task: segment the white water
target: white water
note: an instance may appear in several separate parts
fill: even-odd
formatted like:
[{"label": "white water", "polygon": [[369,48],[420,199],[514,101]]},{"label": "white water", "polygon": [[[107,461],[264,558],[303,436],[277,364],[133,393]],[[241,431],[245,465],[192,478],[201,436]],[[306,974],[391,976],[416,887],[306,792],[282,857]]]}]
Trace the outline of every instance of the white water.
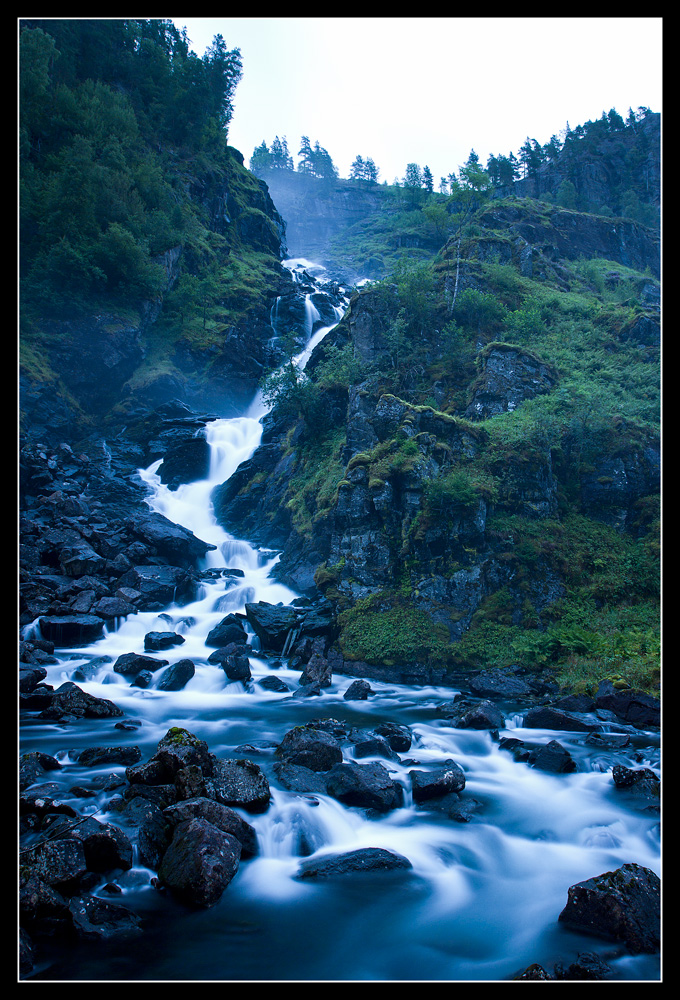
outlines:
[{"label": "white water", "polygon": [[[33,719],[23,741],[23,751],[38,749],[57,755],[64,767],[48,776],[62,785],[61,799],[113,823],[121,823],[121,814],[108,811],[107,798],[75,799],[69,789],[92,778],[92,771],[78,767],[68,750],[106,743],[139,745],[146,760],[170,725],[182,725],[207,741],[213,753],[232,756],[239,745],[256,743],[251,756],[268,774],[274,798],[266,814],[244,816],[257,830],[260,854],[244,863],[218,905],[206,914],[189,914],[159,897],[149,883],[154,874],[138,866],[115,876],[127,903],[145,912],[151,930],[140,939],[104,949],[97,946],[63,951],[56,961],[56,978],[232,980],[504,980],[533,962],[570,964],[580,951],[599,951],[621,980],[658,978],[658,959],[644,956],[633,958],[615,946],[568,932],[557,921],[571,884],[633,861],[660,873],[658,817],[630,808],[612,785],[611,759],[586,747],[583,734],[522,730],[521,718],[509,712],[506,734],[541,743],[557,737],[579,760],[577,773],[553,776],[515,762],[487,732],[457,730],[437,716],[436,706],[454,695],[450,689],[405,687],[371,681],[375,694],[366,702],[346,702],[342,696],[352,679],[336,676],[321,697],[301,699],[226,680],[222,668],[208,664],[207,632],[229,612],[243,612],[247,601],[289,604],[297,595],[270,576],[279,555],[261,551],[225,532],[214,520],[209,496],[259,445],[265,408],[258,396],[243,417],[212,421],[206,429],[213,459],[208,479],[171,491],[160,482],[157,463],[141,473],[153,492],[151,506],[217,547],[206,556],[205,567],[242,569],[243,578],[216,577],[191,604],[132,615],[90,648],[57,650],[61,662],[48,668],[47,682],[56,687],[94,656],[109,656],[93,680],[78,683],[91,694],[111,699],[141,726],[129,735],[107,723],[45,724]],[[362,729],[387,719],[411,726],[415,742],[399,763],[381,761],[405,790],[404,806],[376,819],[322,794],[293,794],[276,785],[272,749],[289,729],[317,717],[334,717]],[[406,878],[326,884],[302,883],[294,878],[302,855],[334,853],[361,847],[384,847],[406,856],[414,867]],[[185,644],[155,655],[158,660],[193,659],[197,673],[182,692],[156,690],[161,664],[149,689],[137,689],[111,669],[117,655],[143,651],[147,631],[176,629]],[[467,775],[463,798],[478,800],[481,808],[470,823],[461,823],[411,803],[408,771],[415,767],[439,766],[453,758]],[[254,646],[251,667],[255,681],[274,671],[294,692],[300,674],[260,658]],[[651,734],[637,734],[630,763],[658,767],[658,740]],[[303,368],[315,344],[311,340],[296,362]]]}]

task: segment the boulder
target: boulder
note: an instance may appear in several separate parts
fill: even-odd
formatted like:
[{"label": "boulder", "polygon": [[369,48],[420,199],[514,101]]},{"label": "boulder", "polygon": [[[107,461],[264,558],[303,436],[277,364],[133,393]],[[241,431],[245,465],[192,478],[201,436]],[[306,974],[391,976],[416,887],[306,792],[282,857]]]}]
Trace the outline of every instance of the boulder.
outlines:
[{"label": "boulder", "polygon": [[276,778],[281,786],[287,790],[299,793],[311,793],[326,794],[326,782],[324,772],[318,772],[304,766],[283,761],[275,763],[273,768]]},{"label": "boulder", "polygon": [[218,648],[227,646],[231,643],[242,644],[247,644],[247,635],[242,621],[233,614],[230,614],[220,621],[209,633],[205,641],[206,646]]},{"label": "boulder", "polygon": [[195,666],[192,660],[185,658],[178,661],[164,670],[158,682],[157,689],[164,691],[177,691],[182,690],[195,674]]},{"label": "boulder", "polygon": [[58,647],[70,647],[88,644],[102,637],[104,625],[102,618],[89,614],[78,614],[74,615],[53,615],[41,617],[38,621],[42,638],[52,641]]},{"label": "boulder", "polygon": [[144,640],[144,647],[145,651],[158,651],[170,648],[176,645],[184,644],[185,638],[175,632],[164,632],[154,631],[146,634]]},{"label": "boulder", "polygon": [[223,658],[221,665],[229,681],[239,681],[245,683],[251,679],[250,660],[246,655],[237,653]]},{"label": "boulder", "polygon": [[69,716],[77,718],[97,718],[118,717],[123,715],[122,710],[112,702],[106,699],[100,699],[84,691],[72,682],[64,682],[53,694],[49,706],[40,713],[40,718],[44,719],[59,720]]},{"label": "boulder", "polygon": [[412,870],[412,864],[407,858],[395,852],[379,848],[362,848],[350,852],[326,855],[304,861],[300,864],[296,877],[302,879],[317,879],[334,878],[363,873],[375,874],[385,872]]},{"label": "boulder", "polygon": [[208,552],[217,548],[213,544],[205,542],[198,538],[189,530],[171,521],[158,512],[151,512],[147,514],[139,514],[126,520],[126,526],[129,531],[144,542],[152,546],[159,554],[164,556],[177,566],[189,567]]},{"label": "boulder", "polygon": [[257,836],[253,827],[242,818],[239,814],[229,807],[206,797],[202,796],[186,800],[166,808],[163,812],[163,817],[172,829],[181,823],[192,818],[201,818],[215,826],[220,830],[233,836],[241,843],[241,856],[253,856],[258,853]]},{"label": "boulder", "polygon": [[512,699],[526,697],[530,692],[528,685],[520,678],[510,673],[495,669],[489,669],[481,672],[471,679],[469,683],[470,690],[476,695],[486,698],[507,698]]},{"label": "boulder", "polygon": [[147,670],[152,673],[156,670],[163,666],[167,666],[169,661],[165,660],[160,660],[141,654],[130,652],[118,657],[114,664],[113,671],[124,676],[135,677],[143,671]]},{"label": "boulder", "polygon": [[296,727],[285,735],[275,752],[278,758],[287,763],[302,766],[316,772],[327,771],[335,764],[341,762],[343,758],[342,750],[339,743],[335,737],[328,733],[306,727]]},{"label": "boulder", "polygon": [[217,801],[232,807],[242,808],[251,813],[262,813],[268,808],[271,796],[268,780],[259,767],[251,761],[246,759],[235,760],[215,758],[213,764],[213,770],[209,788]]},{"label": "boulder", "polygon": [[536,769],[556,773],[568,773],[576,771],[577,765],[571,755],[558,741],[552,740],[544,746],[532,751],[528,759],[529,764]]},{"label": "boulder", "polygon": [[501,711],[493,702],[485,700],[472,708],[466,713],[455,720],[455,724],[456,728],[466,729],[487,730],[498,730],[504,728],[505,724],[505,719]]},{"label": "boulder", "polygon": [[142,929],[140,918],[128,908],[94,896],[79,896],[71,899],[68,907],[72,917],[73,926],[77,935],[81,940],[90,941],[108,940],[112,938],[125,937],[141,933]]},{"label": "boulder", "polygon": [[326,776],[326,790],[329,795],[346,805],[372,809],[383,813],[399,807],[403,804],[403,789],[400,784],[392,780],[386,768],[378,762],[372,762],[360,765],[352,761],[347,761],[333,766]]},{"label": "boulder", "polygon": [[145,763],[126,768],[126,777],[131,784],[157,785],[165,785],[173,783],[177,772],[188,765],[197,765],[206,777],[212,774],[214,757],[209,753],[207,744],[188,731],[180,727],[172,727],[159,742],[155,754]]},{"label": "boulder", "polygon": [[210,448],[204,434],[199,434],[175,445],[168,450],[158,470],[159,479],[172,490],[176,489],[182,484],[194,482],[206,478],[210,470]]},{"label": "boulder", "polygon": [[193,817],[177,824],[170,844],[163,857],[158,874],[160,885],[165,886],[185,902],[193,906],[208,907],[215,905],[238,870],[241,853],[241,844],[233,835],[226,833],[204,818]]},{"label": "boulder", "polygon": [[131,766],[141,760],[142,755],[139,746],[124,746],[112,746],[90,747],[78,753],[76,759],[80,765],[93,768],[111,764]]},{"label": "boulder", "polygon": [[641,728],[649,726],[655,728],[660,725],[660,703],[658,699],[644,693],[630,689],[617,689],[612,682],[607,680],[600,683],[595,698],[597,708],[612,711],[620,721]]},{"label": "boulder", "polygon": [[538,706],[528,710],[523,719],[523,727],[530,728],[545,729],[566,732],[590,732],[601,730],[602,724],[583,719],[569,712],[548,706]]},{"label": "boulder", "polygon": [[345,700],[351,701],[354,700],[366,700],[370,694],[375,694],[368,681],[362,679],[355,679],[345,691],[343,696]]},{"label": "boulder", "polygon": [[419,803],[454,792],[460,792],[465,787],[466,779],[462,768],[453,761],[447,761],[444,767],[431,770],[409,770],[409,776],[411,780],[413,798],[415,802]]},{"label": "boulder", "polygon": [[113,824],[100,822],[90,816],[85,822],[73,827],[68,836],[79,840],[83,846],[88,871],[103,873],[115,869],[129,870],[133,863],[133,853],[132,844],[125,832]]},{"label": "boulder", "polygon": [[297,625],[298,613],[295,608],[288,606],[271,605],[265,602],[257,602],[244,605],[248,621],[260,641],[262,649],[282,653],[291,630]]},{"label": "boulder", "polygon": [[623,943],[631,953],[656,953],[660,947],[660,880],[654,871],[631,862],[614,871],[604,873],[569,887],[567,903],[558,919],[568,927],[579,932]]},{"label": "boulder", "polygon": [[78,891],[79,881],[87,872],[87,865],[83,844],[74,837],[45,841],[31,854],[33,874],[47,885],[66,895]]}]

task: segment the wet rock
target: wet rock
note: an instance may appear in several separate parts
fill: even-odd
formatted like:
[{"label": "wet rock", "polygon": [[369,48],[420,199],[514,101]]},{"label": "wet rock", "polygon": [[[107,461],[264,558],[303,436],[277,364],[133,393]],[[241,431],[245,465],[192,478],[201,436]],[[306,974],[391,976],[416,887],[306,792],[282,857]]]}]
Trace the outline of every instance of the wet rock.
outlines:
[{"label": "wet rock", "polygon": [[141,760],[142,754],[139,746],[104,746],[102,747],[90,747],[78,753],[76,759],[80,765],[92,768],[113,764],[131,766]]},{"label": "wet rock", "polygon": [[115,869],[129,870],[132,866],[133,860],[132,844],[123,830],[113,824],[101,822],[91,817],[84,822],[74,827],[68,834],[82,843],[88,870],[92,872],[105,872]]},{"label": "wet rock", "polygon": [[640,865],[631,863],[611,872],[604,873],[570,887],[566,906],[559,915],[559,920],[567,926],[579,932],[621,942],[633,953],[654,953],[660,949],[660,880],[654,872]]},{"label": "wet rock", "polygon": [[144,647],[145,651],[158,651],[170,648],[176,645],[184,644],[185,640],[184,637],[174,632],[157,632],[151,632],[146,634],[144,640]]},{"label": "wet rock", "polygon": [[304,861],[300,864],[296,877],[302,879],[323,879],[355,875],[361,873],[371,873],[401,871],[412,869],[412,864],[407,858],[395,852],[379,848],[363,848],[357,850],[339,854],[326,855]]},{"label": "wet rock", "polygon": [[168,888],[182,900],[194,906],[207,907],[215,905],[238,870],[241,853],[241,844],[234,836],[219,829],[205,818],[193,817],[176,824],[172,840],[164,855],[158,873],[160,884]]},{"label": "wet rock", "polygon": [[200,767],[196,765],[188,765],[179,770],[175,775],[174,782],[178,800],[183,800],[192,799],[198,796],[205,796],[207,793],[207,784]]},{"label": "wet rock", "polygon": [[123,814],[125,821],[138,828],[136,835],[136,840],[139,859],[142,864],[156,871],[169,844],[171,838],[169,825],[166,820],[160,805],[138,795],[126,804]]},{"label": "wet rock", "polygon": [[73,897],[69,902],[69,909],[76,934],[81,940],[90,941],[108,940],[112,938],[125,937],[138,934],[142,931],[141,919],[128,908],[94,896]]},{"label": "wet rock", "polygon": [[172,490],[176,489],[182,484],[194,482],[208,477],[210,466],[210,449],[204,433],[178,443],[167,451],[161,464],[158,469],[158,474],[162,482]]},{"label": "wet rock", "polygon": [[124,676],[135,677],[145,670],[152,673],[163,666],[167,666],[169,661],[165,660],[161,660],[133,652],[129,652],[118,657],[115,662],[113,668],[114,672],[118,673]]},{"label": "wet rock", "polygon": [[461,792],[465,786],[465,775],[461,767],[453,761],[447,761],[444,767],[431,770],[409,770],[409,776],[411,780],[413,798],[415,802],[419,803],[454,792]]},{"label": "wet rock", "polygon": [[231,643],[246,645],[247,641],[247,634],[241,620],[231,613],[223,619],[209,633],[205,641],[206,645],[218,648],[227,646]]},{"label": "wet rock", "polygon": [[64,682],[54,693],[49,706],[40,713],[40,718],[56,720],[61,720],[70,716],[76,718],[103,718],[123,716],[122,710],[112,702],[106,699],[100,699],[84,691],[72,682]]},{"label": "wet rock", "polygon": [[332,682],[332,666],[328,659],[316,648],[305,665],[300,678],[300,685],[304,686],[309,685],[316,685],[321,688],[330,686]]},{"label": "wet rock", "polygon": [[499,708],[491,701],[485,700],[476,705],[463,715],[454,720],[455,728],[483,730],[498,730],[505,727],[505,719]]},{"label": "wet rock", "polygon": [[62,647],[70,647],[88,644],[102,637],[104,624],[100,617],[88,614],[79,615],[46,616],[39,618],[39,624],[42,637],[54,642],[55,646]]},{"label": "wet rock", "polygon": [[157,690],[168,691],[178,691],[183,689],[186,685],[195,675],[195,666],[192,660],[184,658],[171,665],[162,673],[157,686]]},{"label": "wet rock", "polygon": [[198,538],[189,530],[171,521],[159,513],[152,512],[148,514],[138,514],[133,518],[127,519],[126,526],[130,532],[146,543],[154,547],[159,554],[168,558],[172,564],[182,567],[192,567],[198,558],[202,558],[207,552],[216,549],[213,544],[205,542]]},{"label": "wet rock", "polygon": [[355,758],[362,758],[376,756],[396,762],[400,762],[400,757],[392,748],[387,740],[383,737],[374,733],[366,731],[354,734],[353,750]]},{"label": "wet rock", "polygon": [[164,818],[172,829],[180,823],[192,818],[201,818],[211,823],[223,832],[231,834],[240,842],[242,857],[253,856],[258,853],[257,835],[253,827],[231,808],[206,797],[202,796],[182,801],[175,805],[166,808],[163,812]]},{"label": "wet rock", "polygon": [[233,682],[238,681],[245,683],[251,679],[250,661],[247,655],[237,653],[227,656],[222,662],[222,667],[228,680]]},{"label": "wet rock", "polygon": [[280,678],[273,675],[268,675],[257,681],[257,684],[264,689],[281,693],[286,693],[290,691],[290,688]]},{"label": "wet rock", "polygon": [[173,565],[142,565],[135,565],[119,579],[120,587],[139,593],[138,606],[140,610],[156,610],[177,601],[189,601],[194,598],[196,591],[196,577],[185,568]]},{"label": "wet rock", "polygon": [[554,968],[556,980],[604,980],[613,974],[613,970],[595,953],[584,952],[579,954],[577,960],[565,968],[562,963],[556,964]]},{"label": "wet rock", "polygon": [[126,775],[130,784],[162,785],[171,784],[180,769],[189,765],[197,765],[205,776],[209,776],[212,772],[214,757],[209,753],[207,744],[188,731],[180,727],[172,727],[161,740],[154,755],[145,763],[127,768]]},{"label": "wet rock", "polygon": [[520,678],[510,673],[494,669],[490,669],[481,672],[471,679],[469,683],[470,690],[476,695],[486,698],[525,698],[530,692],[528,685]]},{"label": "wet rock", "polygon": [[285,762],[275,762],[273,769],[276,778],[282,787],[290,791],[302,793],[313,793],[326,794],[326,782],[324,773],[315,771],[302,765]]},{"label": "wet rock", "polygon": [[285,735],[275,752],[278,758],[288,763],[303,766],[314,771],[328,771],[333,765],[342,761],[343,757],[340,745],[335,737],[325,732],[305,727],[296,727]]},{"label": "wet rock", "polygon": [[64,838],[44,842],[29,855],[26,863],[31,864],[33,874],[44,883],[65,895],[78,891],[79,881],[87,872],[87,866],[83,844],[75,838]]},{"label": "wet rock", "polygon": [[61,892],[35,873],[31,865],[22,864],[20,876],[19,903],[19,915],[21,925],[37,936],[47,936],[70,927],[71,921],[67,906],[67,900]]},{"label": "wet rock", "polygon": [[268,780],[260,768],[251,761],[245,759],[239,760],[231,760],[214,758],[212,779],[209,784],[209,791],[215,799],[225,805],[244,809],[253,813],[262,813],[268,808],[271,796]]},{"label": "wet rock", "polygon": [[553,740],[530,753],[528,761],[531,766],[539,770],[557,773],[569,773],[575,771],[577,767],[576,763],[568,751],[557,741]]},{"label": "wet rock", "polygon": [[246,604],[245,609],[248,621],[260,641],[262,649],[281,653],[292,630],[297,624],[298,614],[295,608],[287,606],[272,605],[264,602]]},{"label": "wet rock", "polygon": [[597,708],[612,711],[620,721],[641,728],[648,726],[656,727],[660,725],[660,701],[642,692],[631,689],[617,689],[612,682],[607,680],[600,683],[595,698]]},{"label": "wet rock", "polygon": [[390,722],[383,722],[376,726],[373,731],[378,735],[384,737],[390,745],[392,749],[400,753],[408,751],[412,744],[412,734],[408,726],[398,724]]},{"label": "wet rock", "polygon": [[57,759],[47,754],[38,751],[34,751],[22,755],[19,764],[19,786],[21,791],[38,782],[43,780],[45,773],[54,770],[59,770],[61,766]]},{"label": "wet rock", "polygon": [[368,681],[362,679],[355,679],[349,686],[344,693],[343,698],[348,701],[357,700],[366,700],[370,694],[375,694]]},{"label": "wet rock", "polygon": [[571,713],[547,706],[539,706],[530,709],[524,716],[523,725],[527,728],[545,729],[559,731],[589,732],[601,730],[602,726],[598,723],[582,719]]},{"label": "wet rock", "polygon": [[387,812],[402,805],[403,801],[403,789],[400,784],[392,780],[386,768],[378,762],[372,762],[360,765],[351,761],[336,764],[328,773],[326,781],[327,793],[348,806],[356,806],[375,810],[381,813]]}]

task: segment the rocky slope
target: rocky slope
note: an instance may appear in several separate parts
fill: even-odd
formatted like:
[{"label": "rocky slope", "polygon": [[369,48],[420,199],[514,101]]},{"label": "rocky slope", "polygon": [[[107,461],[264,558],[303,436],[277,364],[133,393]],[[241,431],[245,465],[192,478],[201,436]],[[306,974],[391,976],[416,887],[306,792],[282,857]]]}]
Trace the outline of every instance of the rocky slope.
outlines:
[{"label": "rocky slope", "polygon": [[[349,351],[365,373],[322,391],[333,429],[320,439],[304,421],[275,412],[266,420],[261,449],[213,497],[218,518],[227,530],[284,551],[277,572],[299,590],[318,586],[334,601],[339,615],[338,649],[358,675],[375,676],[391,664],[420,663],[426,677],[442,677],[452,665],[518,654],[473,644],[471,637],[503,625],[517,648],[529,638],[537,649],[563,624],[558,608],[569,608],[574,590],[600,610],[606,603],[605,588],[590,564],[586,583],[569,563],[582,558],[583,536],[591,532],[599,567],[610,545],[622,547],[616,558],[630,560],[654,547],[653,509],[659,489],[659,439],[653,425],[613,413],[595,422],[568,399],[583,393],[560,350],[540,328],[523,344],[510,331],[548,288],[551,306],[544,301],[542,324],[565,325],[585,284],[579,271],[585,258],[600,260],[610,283],[630,282],[636,298],[578,304],[585,338],[606,325],[604,352],[624,353],[652,373],[658,356],[658,237],[640,225],[513,199],[483,207],[466,237],[446,243],[435,263],[430,322],[450,333],[447,317],[460,316],[458,349],[451,351],[440,331],[421,329],[409,364],[394,373],[394,327],[406,308],[403,286],[374,286],[354,296],[348,314],[311,357],[310,370],[321,372],[333,349]],[[500,319],[488,310],[491,295],[507,304]],[[459,307],[476,303],[476,314],[465,317]],[[638,578],[639,596],[655,584]],[[584,444],[583,427],[591,419],[593,432]],[[650,339],[629,332],[656,329]]]}]

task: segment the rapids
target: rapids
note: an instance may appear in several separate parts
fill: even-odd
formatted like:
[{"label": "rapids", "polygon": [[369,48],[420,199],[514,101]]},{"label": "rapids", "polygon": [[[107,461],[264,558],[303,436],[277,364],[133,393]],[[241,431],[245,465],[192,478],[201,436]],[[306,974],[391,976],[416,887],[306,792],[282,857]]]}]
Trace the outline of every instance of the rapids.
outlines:
[{"label": "rapids", "polygon": [[[572,963],[580,951],[598,952],[619,980],[657,980],[659,956],[631,956],[621,947],[566,930],[557,920],[572,884],[633,861],[660,873],[659,816],[631,809],[619,796],[610,776],[614,756],[585,744],[585,734],[522,729],[521,706],[503,705],[508,727],[499,734],[543,743],[558,738],[579,763],[576,773],[555,775],[516,762],[487,731],[457,730],[436,714],[436,705],[453,697],[451,688],[416,688],[371,681],[375,694],[362,703],[342,698],[352,678],[336,676],[321,697],[297,699],[253,683],[272,672],[295,690],[300,673],[259,655],[257,639],[252,634],[251,683],[229,682],[220,666],[208,664],[207,632],[229,612],[243,612],[247,601],[290,604],[298,596],[271,576],[279,553],[259,550],[222,530],[212,515],[210,495],[259,445],[265,408],[259,395],[240,418],[214,420],[206,427],[213,461],[208,479],[170,490],[159,481],[158,462],[140,473],[150,488],[150,506],[217,547],[205,559],[204,569],[236,568],[243,576],[208,578],[194,603],[130,616],[89,647],[57,650],[58,663],[48,667],[47,683],[56,687],[95,658],[102,658],[94,678],[77,683],[91,694],[113,700],[138,727],[128,733],[100,720],[50,724],[30,714],[22,721],[21,752],[38,750],[57,756],[63,768],[49,777],[61,785],[59,797],[81,812],[123,826],[122,813],[108,810],[108,795],[77,799],[70,790],[98,773],[78,765],[74,752],[88,746],[135,744],[146,761],[170,726],[182,726],[206,741],[217,756],[249,755],[269,776],[273,798],[268,811],[255,817],[242,813],[258,833],[259,855],[243,862],[219,903],[205,912],[192,912],[151,886],[154,873],[140,865],[112,876],[123,892],[117,898],[144,917],[145,933],[124,942],[48,946],[45,962],[32,979],[91,981],[296,981],[495,981],[510,979],[535,961],[551,972],[555,962]],[[387,766],[406,791],[403,807],[377,817],[322,794],[296,794],[278,787],[271,769],[274,748],[291,728],[318,717],[333,717],[364,729],[389,720],[412,728],[411,751]],[[154,630],[177,630],[186,642],[171,653],[150,654],[162,659],[192,658],[196,674],[179,693],[137,688],[111,669],[120,654],[144,651],[144,634]],[[413,867],[409,871],[328,882],[300,881],[294,877],[302,857],[380,846],[407,856]],[[457,822],[410,800],[408,770],[419,765],[441,765],[451,758],[466,772],[464,797],[478,806],[469,822]],[[659,768],[659,734],[626,729],[631,738],[630,763]],[[330,327],[315,330],[297,360],[301,366]],[[109,765],[100,774],[125,771]]]}]

